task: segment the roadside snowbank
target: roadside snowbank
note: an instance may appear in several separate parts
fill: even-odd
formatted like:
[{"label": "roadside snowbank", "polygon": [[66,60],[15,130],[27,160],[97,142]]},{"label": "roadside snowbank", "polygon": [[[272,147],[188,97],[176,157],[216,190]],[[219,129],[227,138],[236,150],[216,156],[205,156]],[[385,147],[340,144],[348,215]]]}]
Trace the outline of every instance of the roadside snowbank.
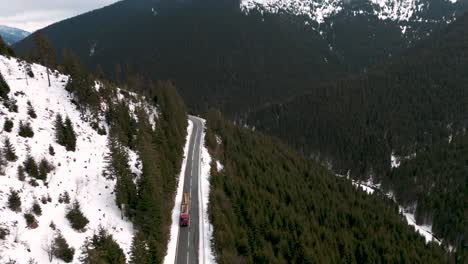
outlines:
[{"label": "roadside snowbank", "polygon": [[171,264],[175,262],[175,258],[177,249],[177,242],[179,234],[179,224],[180,208],[182,197],[184,182],[184,174],[186,169],[188,153],[190,138],[192,134],[193,129],[193,125],[192,121],[188,120],[187,132],[186,143],[184,149],[184,158],[182,163],[181,170],[179,175],[179,179],[178,186],[176,194],[174,207],[172,211],[172,221],[169,242],[168,241],[167,253],[164,259],[164,264]]},{"label": "roadside snowbank", "polygon": [[[204,128],[202,131],[202,135],[203,142],[201,150],[201,161],[200,186],[199,190],[201,194],[200,196],[202,200],[202,207],[201,205],[202,213],[200,216],[202,218],[200,222],[200,234],[203,234],[200,242],[199,249],[199,253],[200,263],[208,264],[209,263],[215,263],[214,253],[213,255],[211,240],[212,242],[212,235],[213,229],[212,225],[209,220],[208,209],[209,198],[210,188],[210,178],[211,162],[212,160],[207,148],[205,138],[206,121],[201,119]],[[217,164],[222,166],[218,161]]]}]

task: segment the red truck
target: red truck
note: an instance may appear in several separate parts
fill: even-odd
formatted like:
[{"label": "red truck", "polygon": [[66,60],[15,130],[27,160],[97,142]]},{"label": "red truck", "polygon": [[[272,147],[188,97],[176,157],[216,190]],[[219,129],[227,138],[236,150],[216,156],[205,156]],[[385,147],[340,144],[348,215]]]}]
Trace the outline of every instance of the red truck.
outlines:
[{"label": "red truck", "polygon": [[180,221],[180,226],[188,226],[189,224],[189,193],[184,192],[183,194],[181,206]]}]

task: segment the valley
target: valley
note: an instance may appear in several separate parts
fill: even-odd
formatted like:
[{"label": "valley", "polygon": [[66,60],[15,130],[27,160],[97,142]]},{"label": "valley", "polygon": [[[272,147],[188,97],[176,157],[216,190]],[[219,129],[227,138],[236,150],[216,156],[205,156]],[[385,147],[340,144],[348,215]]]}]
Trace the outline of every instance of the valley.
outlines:
[{"label": "valley", "polygon": [[467,234],[468,173],[467,169],[468,83],[468,0],[336,0],[123,0],[47,26],[16,42],[0,40],[0,263],[132,263],[465,263],[468,259]]}]

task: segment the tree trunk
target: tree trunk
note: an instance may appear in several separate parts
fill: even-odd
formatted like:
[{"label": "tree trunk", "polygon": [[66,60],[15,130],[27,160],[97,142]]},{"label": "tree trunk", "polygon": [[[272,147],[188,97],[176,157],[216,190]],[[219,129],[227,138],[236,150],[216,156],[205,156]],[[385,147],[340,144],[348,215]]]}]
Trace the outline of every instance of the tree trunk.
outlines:
[{"label": "tree trunk", "polygon": [[51,87],[50,77],[49,68],[47,68],[47,74],[48,82],[48,86]]}]

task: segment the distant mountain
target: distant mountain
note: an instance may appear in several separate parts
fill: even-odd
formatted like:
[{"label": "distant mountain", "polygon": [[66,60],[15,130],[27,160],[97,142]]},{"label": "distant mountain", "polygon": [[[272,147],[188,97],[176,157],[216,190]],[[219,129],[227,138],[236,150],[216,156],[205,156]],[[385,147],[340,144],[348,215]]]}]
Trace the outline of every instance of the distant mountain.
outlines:
[{"label": "distant mountain", "polygon": [[[380,6],[368,1],[320,1],[320,5],[310,1],[262,1],[271,5],[239,0],[210,1],[206,0],[178,1],[128,0],[51,25],[43,30],[53,42],[60,57],[64,48],[72,49],[92,70],[100,65],[106,75],[116,80],[127,79],[135,75],[145,78],[174,80],[191,110],[201,112],[212,107],[218,108],[231,117],[242,117],[247,113],[267,104],[281,102],[285,99],[313,89],[310,84],[316,85],[354,73],[366,71],[370,66],[380,63],[454,20],[465,8],[468,0],[462,0],[454,4],[440,0],[433,1],[416,13],[408,9],[399,9],[393,12],[376,12],[389,9],[391,4]],[[32,44],[31,37],[14,46],[20,54],[26,54]],[[402,13],[419,14],[410,16]],[[397,19],[393,14],[401,14]],[[307,15],[304,10],[313,12]]]},{"label": "distant mountain", "polygon": [[6,26],[0,25],[0,35],[8,45],[12,45],[20,41],[26,37],[30,35],[30,33],[26,31],[19,29]]}]

